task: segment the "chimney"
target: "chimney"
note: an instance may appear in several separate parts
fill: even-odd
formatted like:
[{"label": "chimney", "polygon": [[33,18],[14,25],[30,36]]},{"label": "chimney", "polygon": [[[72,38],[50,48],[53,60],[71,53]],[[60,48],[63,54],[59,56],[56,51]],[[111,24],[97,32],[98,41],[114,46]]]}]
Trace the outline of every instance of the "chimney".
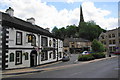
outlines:
[{"label": "chimney", "polygon": [[28,17],[27,22],[33,23],[31,24],[35,25],[35,20],[32,16],[31,18],[29,18]]},{"label": "chimney", "polygon": [[14,14],[14,10],[10,7],[6,10],[6,13],[10,15],[11,16],[15,15]]},{"label": "chimney", "polygon": [[44,28],[48,31],[50,31],[50,28]]}]

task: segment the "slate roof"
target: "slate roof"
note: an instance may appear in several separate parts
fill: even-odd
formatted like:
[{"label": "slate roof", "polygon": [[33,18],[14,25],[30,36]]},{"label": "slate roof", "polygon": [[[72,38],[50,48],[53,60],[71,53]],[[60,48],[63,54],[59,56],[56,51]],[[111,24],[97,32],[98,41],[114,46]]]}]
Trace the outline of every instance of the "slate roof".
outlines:
[{"label": "slate roof", "polygon": [[0,13],[2,13],[2,26],[4,26],[5,28],[5,26],[18,29],[25,31],[32,32],[38,34],[47,36],[55,38],[58,38],[62,40],[62,39],[56,36],[55,36],[47,30],[42,28],[42,27],[35,25],[34,25],[31,23],[15,17],[14,16],[10,16],[9,14],[1,12]]}]

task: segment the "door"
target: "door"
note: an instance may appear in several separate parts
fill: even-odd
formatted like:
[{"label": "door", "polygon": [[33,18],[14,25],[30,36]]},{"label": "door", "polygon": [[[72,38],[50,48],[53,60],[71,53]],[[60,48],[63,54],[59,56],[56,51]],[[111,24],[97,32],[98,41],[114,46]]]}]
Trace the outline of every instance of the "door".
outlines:
[{"label": "door", "polygon": [[30,63],[31,67],[36,66],[37,66],[37,52],[38,51],[34,50],[31,52],[30,59]]}]

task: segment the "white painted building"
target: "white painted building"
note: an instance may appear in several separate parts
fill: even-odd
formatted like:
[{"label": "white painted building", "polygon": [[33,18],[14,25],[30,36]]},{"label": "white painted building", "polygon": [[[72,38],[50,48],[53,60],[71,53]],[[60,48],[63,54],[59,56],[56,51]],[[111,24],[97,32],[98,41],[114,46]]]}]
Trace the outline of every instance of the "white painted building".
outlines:
[{"label": "white painted building", "polygon": [[31,67],[43,64],[57,61],[62,59],[63,55],[63,43],[62,39],[58,38],[53,35],[47,30],[40,27],[36,25],[35,24],[35,20],[34,18],[30,18],[25,21],[18,18],[14,17],[14,11],[10,6],[9,9],[6,10],[6,13],[2,12],[0,12],[0,59],[2,56],[2,69],[11,69],[18,68]]}]

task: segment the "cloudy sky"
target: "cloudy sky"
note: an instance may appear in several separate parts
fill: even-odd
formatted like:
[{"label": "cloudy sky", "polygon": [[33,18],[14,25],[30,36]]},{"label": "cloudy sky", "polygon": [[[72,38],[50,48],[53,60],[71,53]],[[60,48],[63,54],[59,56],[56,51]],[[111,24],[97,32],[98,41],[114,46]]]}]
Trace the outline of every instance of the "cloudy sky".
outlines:
[{"label": "cloudy sky", "polygon": [[34,17],[36,21],[35,20],[35,24],[40,26],[44,28],[46,28],[48,27],[52,29],[55,25],[56,26],[59,28],[64,27],[68,25],[72,25],[73,24],[78,25],[80,18],[79,19],[80,11],[80,5],[82,5],[83,11],[84,19],[86,22],[92,20],[93,20],[104,29],[110,30],[115,28],[118,27],[118,0],[104,0],[100,1],[96,0],[61,0],[1,0],[0,3],[0,11],[5,12],[5,11],[9,6],[13,8],[14,10],[14,16],[15,16],[24,20],[28,19],[26,18]]}]

